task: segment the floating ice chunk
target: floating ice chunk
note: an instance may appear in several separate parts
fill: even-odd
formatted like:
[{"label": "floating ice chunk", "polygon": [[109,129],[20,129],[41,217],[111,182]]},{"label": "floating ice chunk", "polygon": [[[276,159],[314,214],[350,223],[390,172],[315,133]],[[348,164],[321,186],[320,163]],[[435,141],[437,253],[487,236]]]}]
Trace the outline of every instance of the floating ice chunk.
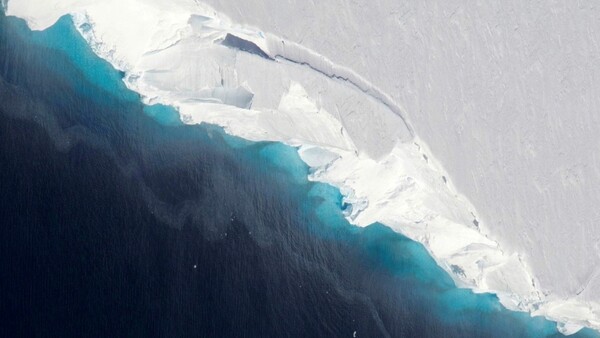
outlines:
[{"label": "floating ice chunk", "polygon": [[304,162],[311,167],[320,169],[326,166],[334,161],[340,157],[340,155],[334,152],[327,149],[321,147],[309,146],[301,146],[299,150],[299,154]]}]

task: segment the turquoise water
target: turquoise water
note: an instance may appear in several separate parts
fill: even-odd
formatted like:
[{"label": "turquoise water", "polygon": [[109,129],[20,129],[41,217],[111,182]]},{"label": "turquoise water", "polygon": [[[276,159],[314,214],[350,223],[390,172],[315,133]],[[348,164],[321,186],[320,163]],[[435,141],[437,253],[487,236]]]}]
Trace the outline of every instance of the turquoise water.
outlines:
[{"label": "turquoise water", "polygon": [[[256,188],[260,195],[280,193],[283,206],[281,210],[261,202],[257,197],[245,197],[230,203],[234,205],[255,198],[257,207],[274,208],[265,214],[257,216],[253,223],[273,223],[277,217],[292,219],[291,223],[303,229],[310,237],[303,237],[292,231],[279,233],[275,230],[262,230],[261,239],[251,238],[259,246],[275,246],[273,238],[286,237],[286,245],[302,247],[304,241],[316,239],[319,244],[310,250],[293,251],[297,256],[282,254],[280,260],[296,259],[309,261],[308,278],[323,279],[315,285],[328,285],[328,290],[340,296],[330,301],[328,311],[337,313],[329,318],[326,312],[301,309],[300,300],[292,302],[302,316],[316,316],[315,320],[337,325],[334,321],[347,317],[344,308],[359,301],[371,305],[380,329],[392,336],[413,335],[415,331],[431,336],[560,337],[555,324],[542,318],[531,318],[528,314],[509,311],[501,306],[496,296],[489,294],[475,294],[469,290],[457,288],[448,274],[437,265],[422,245],[394,232],[384,225],[376,224],[363,228],[352,226],[344,219],[342,194],[335,187],[308,181],[309,168],[301,161],[296,148],[273,142],[250,142],[225,134],[222,129],[214,126],[183,126],[172,108],[159,105],[142,107],[145,115],[157,122],[165,132],[160,139],[152,138],[152,148],[157,148],[160,155],[161,141],[169,146],[197,142],[203,147],[214,147],[224,155],[223,165],[215,172],[226,171],[240,163],[247,172],[235,172],[231,177],[248,176],[247,180],[262,179],[278,189]],[[90,86],[73,86],[70,88],[91,102],[112,107],[139,103],[140,97],[126,88],[122,82],[123,74],[115,70],[106,62],[96,57],[74,28],[71,20],[64,16],[52,27],[42,32],[30,32],[21,20],[8,19],[26,42],[54,50],[72,65],[73,69],[55,69],[57,76],[68,78],[82,75]],[[592,330],[582,330],[577,337],[599,337]],[[228,209],[207,211],[216,215],[229,213]],[[283,305],[272,303],[272,308],[291,307],[290,302]],[[288,292],[273,299],[283,299],[298,291]],[[359,336],[379,336],[361,331]],[[231,214],[232,219],[249,213],[240,211],[240,216]],[[94,126],[101,134],[103,126]],[[228,291],[214,289],[218,294]],[[213,189],[210,182],[205,189]],[[321,293],[316,297],[330,297]],[[216,208],[227,203],[223,200]],[[240,283],[251,283],[241,279]]]},{"label": "turquoise water", "polygon": [[153,105],[144,107],[144,112],[155,120],[162,125],[167,126],[179,126],[183,124],[179,117],[179,113],[172,107],[159,104]]}]

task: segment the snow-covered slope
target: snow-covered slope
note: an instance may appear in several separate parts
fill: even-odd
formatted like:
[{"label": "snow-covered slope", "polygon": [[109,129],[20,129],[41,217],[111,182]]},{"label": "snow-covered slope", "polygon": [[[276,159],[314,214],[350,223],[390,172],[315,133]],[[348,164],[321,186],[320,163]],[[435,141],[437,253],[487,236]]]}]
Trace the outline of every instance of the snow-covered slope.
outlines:
[{"label": "snow-covered slope", "polygon": [[[598,141],[593,129],[599,122],[594,110],[598,95],[595,33],[600,27],[592,10],[568,3],[543,6],[520,2],[481,6],[477,3],[380,1],[375,7],[368,1],[318,2],[265,0],[261,2],[211,1],[215,9],[200,1],[82,0],[10,0],[6,14],[23,17],[33,29],[45,29],[63,14],[72,14],[77,27],[97,53],[127,74],[126,85],[142,94],[146,102],[177,106],[185,123],[211,122],[224,126],[228,132],[253,140],[275,140],[298,146],[301,157],[316,170],[311,178],[337,185],[353,205],[347,217],[359,226],[379,221],[425,244],[441,266],[448,270],[459,284],[476,290],[497,292],[506,307],[530,311],[562,322],[563,332],[572,332],[582,325],[600,329],[600,280],[596,279],[600,252],[600,231],[593,228],[599,212],[593,207],[600,198],[594,187],[600,182]],[[478,212],[456,188],[476,204]]]}]

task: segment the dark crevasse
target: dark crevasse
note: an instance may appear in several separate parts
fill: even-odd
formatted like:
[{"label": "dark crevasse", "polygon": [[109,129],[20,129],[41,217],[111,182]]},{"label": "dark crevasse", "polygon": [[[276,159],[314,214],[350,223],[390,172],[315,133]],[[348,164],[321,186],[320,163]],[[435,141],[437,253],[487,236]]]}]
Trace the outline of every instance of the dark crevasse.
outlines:
[{"label": "dark crevasse", "polygon": [[[187,126],[177,122],[175,112],[164,106],[146,107],[121,82],[122,75],[93,54],[66,17],[44,32],[30,32],[22,20],[0,16],[0,278],[0,336],[91,337],[151,336],[162,337],[283,337],[287,336],[366,337],[559,337],[555,323],[502,309],[494,295],[476,295],[468,290],[458,289],[422,246],[378,224],[361,229],[350,225],[343,219],[341,196],[334,187],[307,181],[308,170],[292,147],[270,142],[252,143],[226,135],[215,126]],[[591,330],[583,330],[578,336],[595,336]]]}]

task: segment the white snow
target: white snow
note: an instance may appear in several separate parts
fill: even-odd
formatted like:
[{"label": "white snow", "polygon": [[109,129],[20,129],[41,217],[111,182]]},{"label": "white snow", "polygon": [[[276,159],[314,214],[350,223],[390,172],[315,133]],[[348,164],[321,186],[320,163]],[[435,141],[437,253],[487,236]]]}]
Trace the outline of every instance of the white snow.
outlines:
[{"label": "white snow", "polygon": [[[472,2],[416,2],[379,1],[376,6],[365,0],[339,3],[329,2],[282,1],[104,0],[9,0],[7,14],[24,18],[32,29],[44,29],[68,13],[95,52],[126,73],[126,85],[142,95],[146,103],[161,103],[177,107],[184,123],[213,123],[223,126],[227,132],[252,140],[275,140],[299,147],[300,157],[315,170],[310,179],[337,185],[353,208],[347,219],[361,227],[378,221],[424,244],[438,263],[449,272],[460,286],[497,293],[506,307],[558,320],[561,332],[572,333],[584,326],[600,329],[599,230],[593,229],[600,216],[600,195],[596,191],[600,179],[597,128],[600,116],[594,113],[598,98],[598,24],[594,10],[572,3],[554,3],[538,8],[527,2],[511,1],[483,5]],[[227,34],[249,41],[274,60],[221,45]]]}]

